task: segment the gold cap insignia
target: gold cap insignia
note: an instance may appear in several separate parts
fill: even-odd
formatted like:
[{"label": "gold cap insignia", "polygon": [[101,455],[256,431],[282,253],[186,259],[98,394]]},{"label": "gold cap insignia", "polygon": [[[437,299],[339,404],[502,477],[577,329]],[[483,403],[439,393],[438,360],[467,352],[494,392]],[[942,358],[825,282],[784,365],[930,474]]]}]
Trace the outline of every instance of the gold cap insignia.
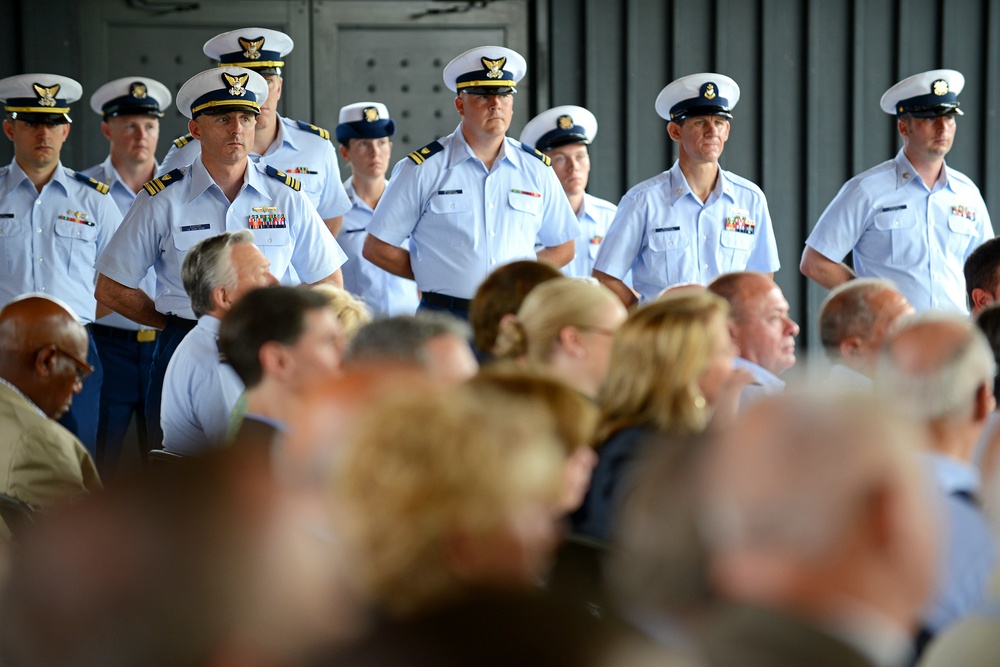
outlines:
[{"label": "gold cap insignia", "polygon": [[227,73],[223,73],[223,78],[225,83],[230,86],[228,93],[233,96],[238,97],[242,97],[245,95],[246,91],[245,85],[249,78],[249,74],[246,74],[234,76]]},{"label": "gold cap insignia", "polygon": [[703,95],[705,99],[709,99],[710,100],[715,98],[716,94],[714,84],[708,83],[706,87]]},{"label": "gold cap insignia", "polygon": [[131,96],[138,99],[145,99],[147,96],[147,89],[145,85],[138,83],[133,83],[131,87]]},{"label": "gold cap insignia", "polygon": [[574,125],[572,118],[568,115],[561,115],[557,120],[558,128],[563,130],[567,130],[571,129]]},{"label": "gold cap insignia", "polygon": [[496,60],[490,60],[482,56],[481,61],[485,69],[487,70],[486,77],[490,79],[499,79],[503,76],[502,70],[507,60],[506,56]]},{"label": "gold cap insignia", "polygon": [[60,85],[56,84],[50,87],[44,87],[38,84],[32,84],[34,90],[38,96],[39,100],[39,105],[43,107],[52,107],[56,106],[56,102],[55,97],[58,93],[60,89]]},{"label": "gold cap insignia", "polygon": [[265,38],[261,37],[252,40],[239,37],[238,41],[241,47],[244,49],[243,54],[244,57],[250,60],[258,60],[261,56],[260,50],[264,44]]},{"label": "gold cap insignia", "polygon": [[932,90],[933,94],[937,96],[941,96],[946,95],[949,91],[949,86],[948,82],[942,79],[940,79],[933,82],[932,86]]},{"label": "gold cap insignia", "polygon": [[363,109],[364,119],[367,122],[374,122],[379,120],[379,116],[377,108],[373,107],[368,107]]}]

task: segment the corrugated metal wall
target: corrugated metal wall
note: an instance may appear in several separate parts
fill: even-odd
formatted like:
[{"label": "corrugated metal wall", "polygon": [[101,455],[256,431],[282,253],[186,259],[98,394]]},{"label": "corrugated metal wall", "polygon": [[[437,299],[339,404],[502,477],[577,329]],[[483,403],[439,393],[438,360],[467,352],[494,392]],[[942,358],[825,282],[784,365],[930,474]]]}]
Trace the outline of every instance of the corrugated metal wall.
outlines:
[{"label": "corrugated metal wall", "polygon": [[[591,192],[616,202],[628,187],[669,167],[676,155],[652,103],[660,89],[675,77],[698,71],[718,71],[736,78],[742,92],[722,166],[757,182],[768,196],[783,268],[777,276],[804,330],[810,330],[822,293],[802,278],[797,267],[805,236],[836,191],[850,176],[892,156],[899,146],[892,120],[877,108],[885,88],[904,76],[937,66],[962,70],[967,80],[957,139],[948,162],[977,181],[995,216],[1000,217],[1000,127],[995,122],[1000,98],[1000,0],[529,0],[529,78],[536,108],[517,107],[517,128],[538,110],[557,104],[581,104],[596,112],[601,128],[593,148]],[[120,23],[162,28],[162,43],[149,45],[152,51],[172,52],[178,29],[204,30],[229,23],[229,28],[261,21],[287,26],[300,46],[329,28],[314,22],[336,13],[337,0],[257,0],[202,2],[192,11],[170,12],[164,0],[0,0],[0,7],[11,20],[0,32],[0,75],[47,69],[86,81],[85,101],[96,83],[120,74],[113,44],[101,43],[106,31],[93,23],[99,13],[102,25]],[[63,158],[68,165],[84,167],[103,159],[101,142],[80,136],[92,122],[76,124]],[[302,86],[289,86],[286,113],[301,116],[348,102],[303,96]],[[477,3],[413,0],[414,10],[457,8],[475,16]],[[313,85],[330,74],[325,64],[312,62]],[[84,101],[75,116],[93,121]],[[9,143],[0,150],[0,159],[10,160]],[[87,62],[108,72],[81,71]],[[370,0],[373,11],[390,3]],[[177,79],[189,77],[190,63]]]}]

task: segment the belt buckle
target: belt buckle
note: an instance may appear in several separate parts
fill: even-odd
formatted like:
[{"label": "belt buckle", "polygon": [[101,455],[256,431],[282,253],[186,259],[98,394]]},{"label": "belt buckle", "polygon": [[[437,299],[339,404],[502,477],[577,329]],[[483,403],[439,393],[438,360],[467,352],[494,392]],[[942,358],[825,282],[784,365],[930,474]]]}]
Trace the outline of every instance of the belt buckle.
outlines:
[{"label": "belt buckle", "polygon": [[136,332],[136,340],[141,343],[153,342],[157,339],[158,330],[154,329],[141,329]]}]

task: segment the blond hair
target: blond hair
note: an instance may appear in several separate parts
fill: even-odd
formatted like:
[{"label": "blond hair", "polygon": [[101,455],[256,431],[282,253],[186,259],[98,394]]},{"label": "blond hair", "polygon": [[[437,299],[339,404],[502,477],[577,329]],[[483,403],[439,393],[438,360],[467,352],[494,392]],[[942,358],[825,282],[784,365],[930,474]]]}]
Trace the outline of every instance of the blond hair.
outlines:
[{"label": "blond hair", "polygon": [[556,278],[543,283],[529,293],[514,319],[508,319],[501,322],[495,350],[498,357],[505,358],[525,357],[529,365],[542,365],[550,360],[563,328],[569,326],[584,328],[595,325],[596,311],[602,306],[617,299],[614,293],[604,286],[587,281],[570,278]]},{"label": "blond hair", "polygon": [[331,312],[335,315],[340,325],[341,332],[345,341],[351,340],[359,329],[366,324],[372,321],[371,311],[365,303],[346,290],[327,284],[312,285],[312,289],[322,294],[327,298]]},{"label": "blond hair", "polygon": [[489,535],[527,505],[538,501],[555,503],[561,490],[562,455],[552,435],[553,428],[541,409],[497,392],[491,396],[459,390],[387,397],[377,409],[371,409],[349,445],[334,488],[345,538],[357,559],[355,566],[367,593],[392,614],[409,615],[461,595],[466,582],[452,570],[446,553],[449,540],[458,532],[474,538]]},{"label": "blond hair", "polygon": [[730,309],[725,300],[711,293],[687,291],[665,297],[642,307],[631,315],[617,332],[612,346],[610,369],[599,397],[601,413],[596,440],[600,443],[619,430],[634,425],[650,426],[681,437],[699,432],[707,425],[708,414],[698,382],[712,359],[716,343],[712,327],[724,327]]}]

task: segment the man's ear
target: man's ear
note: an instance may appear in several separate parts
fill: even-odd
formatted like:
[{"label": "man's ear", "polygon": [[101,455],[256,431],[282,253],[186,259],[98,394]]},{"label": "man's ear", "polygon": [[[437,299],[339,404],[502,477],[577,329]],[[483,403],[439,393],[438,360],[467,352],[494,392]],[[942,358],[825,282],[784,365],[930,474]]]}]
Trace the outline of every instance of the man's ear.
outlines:
[{"label": "man's ear", "polygon": [[111,139],[110,124],[106,121],[102,121],[100,126],[102,134],[106,139],[110,141]]},{"label": "man's ear", "polygon": [[988,382],[984,382],[978,389],[976,393],[974,412],[975,421],[985,421],[989,415],[996,407],[996,400],[993,394],[992,387]]},{"label": "man's ear", "polygon": [[858,356],[862,347],[860,338],[856,336],[846,336],[841,342],[838,349],[841,357],[845,359],[852,359]]},{"label": "man's ear", "polygon": [[680,141],[680,126],[675,122],[668,122],[667,127],[668,135],[672,140],[676,142]]},{"label": "man's ear", "polygon": [[42,349],[35,355],[34,364],[34,371],[36,376],[46,378],[50,376],[52,372],[52,366],[57,361],[56,357],[58,356],[54,346],[50,345]]},{"label": "man's ear", "polygon": [[994,303],[995,301],[992,295],[982,288],[973,288],[971,295],[972,306],[980,310]]},{"label": "man's ear", "polygon": [[188,121],[188,129],[190,134],[196,139],[200,141],[202,137],[198,121],[192,119]]}]

